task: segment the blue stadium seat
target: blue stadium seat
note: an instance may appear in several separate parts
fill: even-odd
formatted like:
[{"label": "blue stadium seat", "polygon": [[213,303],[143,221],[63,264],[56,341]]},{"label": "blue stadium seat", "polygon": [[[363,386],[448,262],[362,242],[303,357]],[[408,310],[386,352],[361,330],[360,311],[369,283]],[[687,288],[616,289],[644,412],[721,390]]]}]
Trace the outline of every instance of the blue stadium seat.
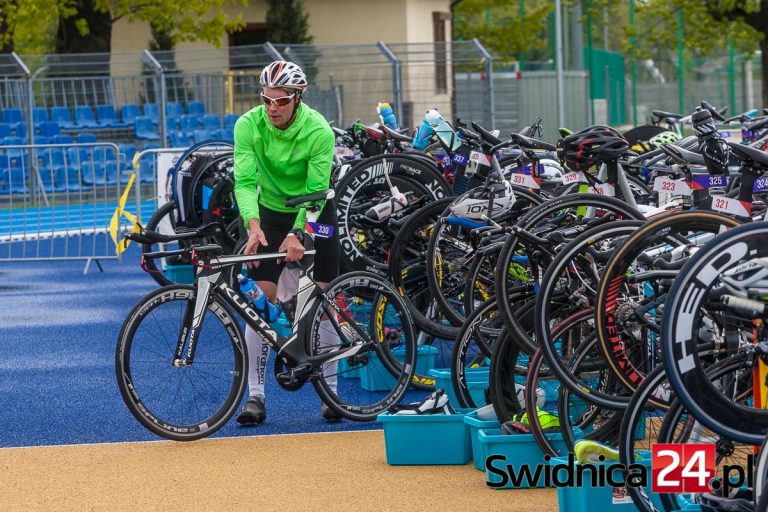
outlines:
[{"label": "blue stadium seat", "polygon": [[79,143],[86,143],[97,142],[97,138],[95,134],[91,132],[81,132],[76,135],[75,140]]},{"label": "blue stadium seat", "polygon": [[181,116],[179,124],[181,131],[191,133],[198,129],[202,128],[201,118],[193,115],[186,114]]},{"label": "blue stadium seat", "polygon": [[194,136],[194,142],[197,143],[203,142],[212,138],[211,133],[207,130],[196,130],[193,132]]},{"label": "blue stadium seat", "polygon": [[23,113],[21,109],[9,107],[2,109],[2,122],[10,124],[13,124],[24,121]]},{"label": "blue stadium seat", "polygon": [[177,102],[168,102],[166,105],[166,116],[169,117],[179,118],[185,114],[183,106]]},{"label": "blue stadium seat", "polygon": [[42,123],[49,121],[48,114],[47,110],[43,107],[33,107],[33,123],[35,128],[39,128]]},{"label": "blue stadium seat", "polygon": [[166,116],[165,121],[166,131],[169,132],[179,130],[179,118],[174,117],[170,116]]},{"label": "blue stadium seat", "polygon": [[0,138],[4,138],[12,135],[12,125],[11,125],[7,123],[0,123]]},{"label": "blue stadium seat", "polygon": [[205,129],[212,131],[217,130],[222,128],[222,124],[221,120],[219,116],[214,114],[206,114],[203,118],[203,125]]},{"label": "blue stadium seat", "polygon": [[76,106],[74,112],[75,123],[80,127],[92,128],[96,128],[100,127],[99,123],[95,119],[93,111],[90,106],[84,106]]},{"label": "blue stadium seat", "polygon": [[54,144],[70,144],[74,143],[74,141],[71,135],[67,134],[62,134],[60,133],[53,136],[52,140]]},{"label": "blue stadium seat", "polygon": [[135,118],[140,116],[141,114],[139,111],[138,105],[134,104],[125,104],[120,107],[121,119],[126,125],[130,125],[134,123]]},{"label": "blue stadium seat", "polygon": [[139,140],[159,140],[159,136],[154,130],[153,124],[150,118],[146,117],[137,117],[134,121],[135,138]]},{"label": "blue stadium seat", "polygon": [[51,107],[50,115],[51,113],[51,121],[58,123],[61,128],[66,129],[73,129],[77,127],[77,126],[72,120],[68,107],[58,106]]},{"label": "blue stadium seat", "polygon": [[201,102],[189,102],[187,105],[187,110],[189,115],[194,115],[200,117],[205,115],[205,105]]},{"label": "blue stadium seat", "polygon": [[21,138],[26,144],[27,138],[27,125],[23,122],[19,122],[12,126],[15,136]]},{"label": "blue stadium seat", "polygon": [[37,185],[42,184],[42,189],[47,193],[51,193],[62,192],[66,190],[66,170],[64,167],[54,168],[39,167],[38,169],[40,181]]},{"label": "blue stadium seat", "polygon": [[40,135],[47,137],[53,137],[56,135],[60,134],[61,128],[57,122],[50,121],[46,122],[42,122],[39,128]]},{"label": "blue stadium seat", "polygon": [[235,124],[237,120],[240,116],[236,114],[227,114],[224,116],[223,123],[223,127],[226,128],[234,128]]},{"label": "blue stadium seat", "polygon": [[96,113],[98,122],[102,127],[111,128],[119,128],[129,126],[127,123],[118,119],[117,114],[113,105],[106,104],[96,106]]},{"label": "blue stadium seat", "polygon": [[159,122],[159,110],[157,104],[153,103],[145,103],[143,106],[143,116],[147,117],[151,120],[153,124],[157,125]]},{"label": "blue stadium seat", "polygon": [[111,161],[115,162],[118,160],[118,156],[115,152],[114,147],[110,146],[94,146],[92,152],[92,156],[94,161],[105,162]]},{"label": "blue stadium seat", "polygon": [[177,131],[173,131],[169,133],[169,140],[171,147],[178,148],[186,148],[193,144],[193,138],[189,136],[186,132]]},{"label": "blue stadium seat", "polygon": [[136,147],[132,144],[119,144],[118,146],[120,157],[120,161],[123,169],[128,169],[133,170],[133,159],[137,151]]},{"label": "blue stadium seat", "polygon": [[51,144],[52,142],[51,137],[40,135],[36,135],[34,141],[36,146],[37,145],[44,145]]},{"label": "blue stadium seat", "polygon": [[231,128],[223,128],[217,132],[217,138],[234,144],[234,130]]},{"label": "blue stadium seat", "polygon": [[102,162],[86,161],[78,166],[80,170],[81,178],[82,183],[86,185],[102,185],[106,183],[105,167]]}]

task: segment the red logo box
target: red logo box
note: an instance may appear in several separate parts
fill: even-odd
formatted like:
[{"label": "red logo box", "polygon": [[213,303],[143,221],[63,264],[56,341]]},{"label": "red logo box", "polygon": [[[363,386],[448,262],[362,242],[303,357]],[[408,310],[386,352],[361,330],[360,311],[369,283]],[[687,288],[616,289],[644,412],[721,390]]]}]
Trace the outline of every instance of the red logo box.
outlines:
[{"label": "red logo box", "polygon": [[711,492],[710,482],[716,476],[715,444],[676,444],[653,444],[652,449],[651,467],[652,471],[652,492],[657,493],[690,493]]}]

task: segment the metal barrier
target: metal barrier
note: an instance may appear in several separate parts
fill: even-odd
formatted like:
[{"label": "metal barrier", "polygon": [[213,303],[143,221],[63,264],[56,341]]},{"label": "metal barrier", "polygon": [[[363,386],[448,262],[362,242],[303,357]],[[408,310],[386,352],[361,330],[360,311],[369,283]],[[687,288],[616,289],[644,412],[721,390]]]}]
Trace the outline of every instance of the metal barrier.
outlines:
[{"label": "metal barrier", "polygon": [[[92,260],[117,259],[114,244],[108,234],[108,228],[122,191],[133,171],[126,158],[114,143],[83,143],[72,144],[8,145],[0,147],[0,261],[86,260],[86,272]],[[133,200],[125,206],[134,212],[141,205],[142,183],[137,182]],[[153,175],[144,179],[144,186],[155,187]],[[150,212],[155,208],[146,208]]]}]

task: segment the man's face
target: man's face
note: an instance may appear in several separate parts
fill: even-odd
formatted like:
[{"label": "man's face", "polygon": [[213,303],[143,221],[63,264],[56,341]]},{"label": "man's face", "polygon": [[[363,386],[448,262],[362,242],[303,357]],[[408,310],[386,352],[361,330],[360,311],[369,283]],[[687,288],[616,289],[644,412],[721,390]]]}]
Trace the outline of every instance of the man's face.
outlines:
[{"label": "man's face", "polygon": [[261,96],[264,103],[269,120],[272,125],[278,128],[282,128],[286,127],[292,116],[293,112],[298,100],[295,91],[277,88],[264,87]]}]

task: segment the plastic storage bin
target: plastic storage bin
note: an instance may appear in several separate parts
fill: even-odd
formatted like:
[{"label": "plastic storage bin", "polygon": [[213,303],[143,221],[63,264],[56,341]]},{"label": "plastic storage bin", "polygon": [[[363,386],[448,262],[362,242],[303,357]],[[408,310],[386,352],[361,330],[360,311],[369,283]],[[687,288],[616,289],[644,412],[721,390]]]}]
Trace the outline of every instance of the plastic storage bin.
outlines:
[{"label": "plastic storage bin", "polygon": [[[361,387],[368,391],[385,391],[391,389],[395,384],[395,379],[392,375],[384,366],[375,352],[371,352],[369,358],[369,364],[360,369]],[[434,363],[437,352],[437,348],[431,346],[423,345],[418,347],[416,362],[416,373],[420,375],[428,375],[430,369],[434,368]],[[392,350],[393,355],[400,361],[403,361],[404,348],[398,347]]]},{"label": "plastic storage bin", "polygon": [[482,420],[477,417],[477,412],[473,411],[465,416],[464,421],[469,426],[473,460],[475,468],[482,471],[485,471],[485,459],[482,453],[482,448],[479,441],[479,431],[482,429],[500,429],[500,422],[497,420]]},{"label": "plastic storage bin", "polygon": [[190,284],[194,283],[195,277],[194,265],[174,265],[168,264],[166,267],[166,274],[167,278],[176,283],[183,284]]},{"label": "plastic storage bin", "polygon": [[[593,472],[588,471],[583,474],[581,486],[558,487],[557,493],[560,512],[590,512],[596,510],[624,510],[631,512],[637,510],[625,488],[599,487],[592,486],[589,475]],[[648,481],[647,494],[659,510],[663,509],[658,495],[652,494],[650,489],[651,481],[651,468],[650,452],[640,452],[641,459],[636,462],[643,465],[647,468]],[[622,466],[620,462],[596,462],[594,466],[601,466],[616,465],[614,478],[621,479],[621,470]],[[568,457],[557,457],[550,460],[550,465],[563,464],[568,464]]]},{"label": "plastic storage bin", "polygon": [[[471,368],[466,370],[467,376],[467,381],[470,395],[475,403],[477,407],[485,405],[485,390],[488,386],[489,380],[489,368]],[[455,407],[459,407],[458,400],[455,400],[452,375],[450,368],[435,369],[429,370],[429,375],[435,377],[436,382],[435,387],[439,389],[443,389],[449,397],[451,404]]]},{"label": "plastic storage bin", "polygon": [[[544,474],[544,467],[547,463],[544,459],[544,454],[537,444],[533,434],[518,434],[502,435],[499,429],[480,429],[478,433],[478,440],[480,447],[481,466],[485,468],[487,458],[493,455],[500,455],[505,458],[492,463],[493,471],[486,470],[486,480],[490,487],[497,489],[526,488],[533,487],[545,487]],[[498,472],[505,472],[509,464],[517,476],[527,469],[532,477],[538,468],[540,472],[539,478],[532,482],[526,478],[522,478],[514,485],[510,477],[505,485],[497,487],[489,485],[503,483],[503,477]],[[555,448],[562,453],[566,453],[566,447],[562,434],[553,434]],[[577,437],[581,435],[580,431],[575,433]],[[561,512],[566,510],[561,508]]]},{"label": "plastic storage bin", "polygon": [[387,463],[391,465],[463,465],[471,460],[472,454],[469,427],[464,421],[465,417],[472,410],[458,410],[457,414],[445,415],[441,414],[423,415],[392,415],[385,413],[378,416],[377,420],[383,424]]}]

